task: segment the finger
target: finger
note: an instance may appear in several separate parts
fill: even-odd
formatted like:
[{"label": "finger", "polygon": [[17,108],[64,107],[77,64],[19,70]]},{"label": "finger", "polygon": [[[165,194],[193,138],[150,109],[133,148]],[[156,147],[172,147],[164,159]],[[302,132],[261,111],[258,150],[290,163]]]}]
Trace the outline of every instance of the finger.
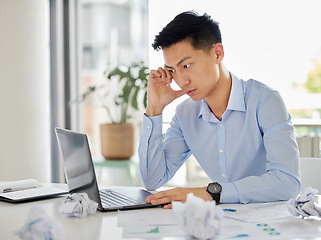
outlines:
[{"label": "finger", "polygon": [[164,69],[160,67],[157,69],[161,74],[162,76],[162,80],[167,83],[171,83],[172,77],[169,71]]},{"label": "finger", "polygon": [[162,191],[151,195],[147,197],[147,202],[152,204],[155,205],[170,203],[171,202],[171,198],[167,195],[169,194],[168,191]]},{"label": "finger", "polygon": [[171,72],[167,69],[165,69],[166,76],[166,80],[169,85],[171,83],[173,78]]},{"label": "finger", "polygon": [[166,192],[169,191],[169,190],[165,191],[161,191],[150,195],[146,198],[150,198],[148,199],[151,200],[165,197],[166,196]]},{"label": "finger", "polygon": [[147,203],[151,203],[152,200],[163,198],[165,196],[163,191],[161,192],[155,193],[148,196],[147,195],[146,201]]},{"label": "finger", "polygon": [[153,205],[158,205],[171,203],[172,199],[173,198],[167,197],[163,197],[165,198],[156,199],[152,199],[150,203]]},{"label": "finger", "polygon": [[162,68],[160,67],[156,70],[159,71],[162,77],[162,79],[166,78],[166,71]]},{"label": "finger", "polygon": [[155,198],[154,197],[153,195],[155,194],[152,194],[146,197],[146,201],[147,203],[151,203],[151,200]]},{"label": "finger", "polygon": [[157,205],[171,203],[172,201],[176,201],[185,202],[186,198],[185,195],[173,195],[169,196],[165,196],[161,198],[153,199],[151,199],[150,203],[154,205]]},{"label": "finger", "polygon": [[162,77],[162,74],[157,70],[151,70],[150,73],[150,75],[158,77]]},{"label": "finger", "polygon": [[164,209],[172,209],[172,204],[168,204],[164,206]]}]

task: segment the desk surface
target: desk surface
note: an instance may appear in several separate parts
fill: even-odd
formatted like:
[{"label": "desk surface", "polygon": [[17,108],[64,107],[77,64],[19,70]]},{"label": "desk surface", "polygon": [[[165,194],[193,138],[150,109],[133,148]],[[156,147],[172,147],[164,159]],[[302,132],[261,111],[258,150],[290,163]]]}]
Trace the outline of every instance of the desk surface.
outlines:
[{"label": "desk surface", "polygon": [[[60,223],[64,230],[64,239],[104,240],[109,239],[115,240],[122,239],[122,228],[117,226],[117,212],[101,212],[97,210],[96,214],[87,216],[83,219],[77,218],[69,218],[64,216],[57,211],[65,196],[31,202],[15,204],[0,201],[0,215],[3,220],[1,221],[0,228],[0,239],[7,240],[18,239],[13,232],[23,226],[29,212],[33,205],[38,204],[45,210],[48,216],[56,222]],[[163,238],[167,240],[173,240],[178,238]],[[58,187],[64,184],[53,184]],[[62,186],[63,189],[66,186]]]},{"label": "desk surface", "polygon": [[14,239],[19,239],[12,233],[23,225],[31,208],[34,204],[38,204],[46,210],[48,216],[61,224],[64,230],[64,239],[115,239],[122,239],[122,229],[117,226],[117,212],[112,212],[104,213],[97,211],[95,215],[88,216],[84,219],[76,218],[68,218],[62,215],[57,211],[64,197],[57,197],[59,198],[54,198],[32,202],[17,204],[8,203],[4,202],[0,202],[0,211],[1,217],[6,219],[5,221],[1,221],[0,228],[1,239],[9,240]]},{"label": "desk surface", "polygon": [[[94,240],[111,239],[115,240],[122,239],[122,228],[117,226],[117,212],[98,212],[94,215],[87,216],[83,219],[77,218],[68,218],[62,215],[57,211],[64,197],[59,197],[50,199],[18,204],[7,203],[5,202],[0,202],[0,212],[2,219],[5,218],[5,221],[2,220],[0,226],[0,233],[1,239],[9,240],[14,239],[19,239],[12,233],[23,225],[31,208],[34,204],[38,204],[45,209],[47,215],[62,225],[64,232],[64,239],[92,239]],[[312,223],[321,229],[321,221],[315,221]],[[162,238],[168,240],[181,239],[183,238]],[[321,240],[321,236],[320,238],[314,238],[314,240]]]}]

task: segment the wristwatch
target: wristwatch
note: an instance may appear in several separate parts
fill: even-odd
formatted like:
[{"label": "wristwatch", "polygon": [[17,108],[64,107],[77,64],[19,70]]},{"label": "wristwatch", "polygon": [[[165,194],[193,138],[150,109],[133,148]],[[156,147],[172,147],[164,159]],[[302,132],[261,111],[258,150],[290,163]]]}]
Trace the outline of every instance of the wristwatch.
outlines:
[{"label": "wristwatch", "polygon": [[222,188],[222,187],[219,183],[215,182],[211,183],[209,183],[207,187],[207,191],[212,197],[214,201],[215,199],[215,201],[217,205],[220,201],[221,194]]}]

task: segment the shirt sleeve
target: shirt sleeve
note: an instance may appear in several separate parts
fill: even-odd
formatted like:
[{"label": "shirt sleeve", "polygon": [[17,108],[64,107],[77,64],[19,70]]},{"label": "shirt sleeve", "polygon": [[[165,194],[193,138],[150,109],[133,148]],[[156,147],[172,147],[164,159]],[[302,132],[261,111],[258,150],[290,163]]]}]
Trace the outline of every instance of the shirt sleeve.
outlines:
[{"label": "shirt sleeve", "polygon": [[[263,141],[266,152],[266,173],[260,176],[249,176],[232,183],[235,187],[233,188],[230,183],[225,184],[231,192],[222,192],[222,202],[226,203],[235,201],[241,203],[274,201],[287,200],[299,193],[301,187],[299,169],[299,153],[290,116],[282,99],[278,92],[273,92],[261,106],[258,111],[258,123],[262,133]],[[225,186],[222,184],[223,190]]]},{"label": "shirt sleeve", "polygon": [[162,186],[170,180],[190,155],[189,150],[185,142],[179,127],[174,117],[172,121],[170,129],[166,133],[166,141],[163,141],[162,126],[162,115],[150,117],[143,115],[143,128],[138,151],[140,162],[140,170],[143,184],[146,189],[150,190],[154,190]]}]

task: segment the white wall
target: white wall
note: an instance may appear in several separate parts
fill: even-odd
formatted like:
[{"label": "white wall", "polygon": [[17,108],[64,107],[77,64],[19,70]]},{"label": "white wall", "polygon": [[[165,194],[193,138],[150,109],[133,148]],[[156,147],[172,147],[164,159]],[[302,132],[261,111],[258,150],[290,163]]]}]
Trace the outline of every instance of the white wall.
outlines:
[{"label": "white wall", "polygon": [[[321,94],[298,93],[292,86],[296,84],[302,84],[306,82],[309,71],[315,67],[313,61],[321,50],[321,14],[319,14],[321,7],[321,0],[265,0],[261,1],[253,0],[231,0],[227,1],[213,0],[150,0],[149,5],[149,38],[150,44],[154,41],[155,35],[178,14],[184,11],[195,10],[200,14],[207,13],[215,20],[219,22],[222,35],[222,40],[225,52],[224,62],[229,71],[245,80],[252,78],[262,82],[279,91],[289,109],[321,109]],[[154,69],[164,64],[162,51],[156,52],[150,46],[150,67]],[[171,120],[177,104],[183,100],[178,100],[166,107],[162,120],[166,122]]]},{"label": "white wall", "polygon": [[50,163],[49,112],[49,44],[48,1],[44,0],[0,0],[0,7],[0,112],[0,180],[16,180],[28,178],[34,178],[43,182],[50,181],[49,167]]}]

